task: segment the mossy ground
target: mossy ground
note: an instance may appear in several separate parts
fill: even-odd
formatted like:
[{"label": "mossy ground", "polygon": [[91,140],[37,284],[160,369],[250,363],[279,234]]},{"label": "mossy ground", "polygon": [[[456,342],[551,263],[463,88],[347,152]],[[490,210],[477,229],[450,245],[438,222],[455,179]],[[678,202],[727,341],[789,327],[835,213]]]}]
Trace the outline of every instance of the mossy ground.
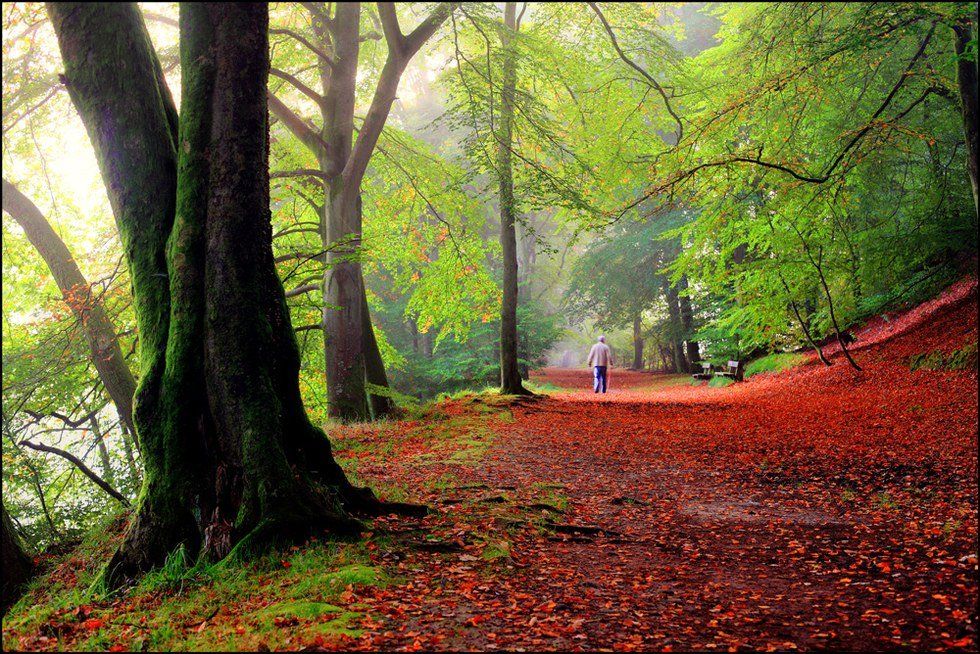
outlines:
[{"label": "mossy ground", "polygon": [[779,372],[796,366],[807,360],[808,356],[804,354],[796,353],[774,353],[749,362],[746,366],[744,373],[745,378],[747,379],[754,375],[767,372]]},{"label": "mossy ground", "polygon": [[978,354],[977,343],[973,342],[946,354],[940,351],[920,353],[909,358],[908,365],[911,370],[925,369],[930,370],[949,371],[977,369],[978,363]]}]

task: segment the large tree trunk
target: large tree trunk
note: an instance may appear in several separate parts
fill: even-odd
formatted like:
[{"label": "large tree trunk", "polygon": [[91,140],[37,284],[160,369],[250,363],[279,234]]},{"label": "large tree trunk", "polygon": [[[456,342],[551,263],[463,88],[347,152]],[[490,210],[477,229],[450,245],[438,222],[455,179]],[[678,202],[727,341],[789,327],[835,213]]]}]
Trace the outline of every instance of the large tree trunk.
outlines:
[{"label": "large tree trunk", "polygon": [[327,69],[320,74],[329,76],[322,108],[324,141],[328,144],[321,166],[331,176],[327,187],[326,216],[322,237],[328,251],[323,293],[323,325],[329,414],[346,422],[369,419],[366,391],[366,369],[364,355],[363,279],[359,260],[361,231],[360,194],[344,173],[350,160],[353,144],[354,112],[361,12],[359,3],[338,3],[330,29],[333,47],[333,65],[320,64]]},{"label": "large tree trunk", "polygon": [[2,541],[0,541],[0,555],[2,555],[2,591],[0,591],[0,614],[4,613],[19,597],[25,585],[32,577],[35,571],[35,567],[30,557],[26,554],[14,529],[13,523],[4,506],[0,510],[2,514]]},{"label": "large tree trunk", "polygon": [[692,305],[689,295],[685,292],[689,289],[686,276],[682,276],[679,282],[678,288],[680,292],[678,297],[681,321],[684,332],[684,337],[686,345],[686,360],[688,369],[687,372],[694,372],[700,362],[700,354],[699,343],[691,338],[694,332],[694,317]]},{"label": "large tree trunk", "polygon": [[497,170],[499,189],[500,221],[500,238],[503,262],[503,293],[501,313],[500,351],[501,375],[501,394],[531,394],[523,386],[518,363],[517,309],[518,303],[518,266],[515,222],[516,212],[511,154],[516,83],[516,54],[511,44],[516,28],[516,2],[506,2],[504,12],[504,23],[500,33],[501,46],[504,52],[498,133]]},{"label": "large tree trunk", "polygon": [[975,31],[972,18],[964,18],[954,26],[955,50],[958,57],[957,73],[966,147],[967,164],[974,200],[976,217],[978,197],[977,165],[978,117],[978,89],[977,62],[966,59],[964,55],[971,40],[975,38]]},{"label": "large tree trunk", "polygon": [[329,441],[306,417],[298,388],[299,353],[272,253],[268,173],[268,126],[266,106],[268,8],[262,3],[189,3],[181,5],[182,106],[179,133],[175,133],[176,114],[136,5],[51,3],[48,7],[61,49],[69,91],[93,143],[128,256],[137,308],[144,373],[138,388],[134,416],[146,472],[140,504],[125,539],[106,570],[112,586],[159,564],[179,545],[211,559],[255,553],[271,543],[305,537],[315,531],[350,534],[360,528],[349,512],[374,513],[391,508],[379,502],[369,490],[352,487],[332,457]]},{"label": "large tree trunk", "polygon": [[642,322],[641,317],[638,313],[634,318],[633,323],[633,336],[634,354],[632,368],[636,370],[643,370],[643,359],[644,341],[642,335]]},{"label": "large tree trunk", "polygon": [[46,263],[62,293],[63,298],[78,319],[86,336],[92,362],[123,423],[132,429],[133,398],[136,386],[134,378],[123,356],[115,329],[104,309],[101,298],[93,296],[91,287],[82,274],[66,245],[52,228],[38,208],[11,183],[2,179],[2,206],[23,229],[27,237]]}]

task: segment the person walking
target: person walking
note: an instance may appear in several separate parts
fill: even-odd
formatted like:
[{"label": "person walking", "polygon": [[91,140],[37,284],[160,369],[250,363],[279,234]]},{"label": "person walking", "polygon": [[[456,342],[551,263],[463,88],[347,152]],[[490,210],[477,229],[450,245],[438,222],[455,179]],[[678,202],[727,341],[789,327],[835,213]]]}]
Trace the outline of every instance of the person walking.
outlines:
[{"label": "person walking", "polygon": [[600,335],[597,342],[591,347],[588,357],[588,365],[594,368],[594,392],[599,393],[600,387],[603,394],[607,392],[608,369],[612,364],[611,350],[605,342],[605,337]]}]

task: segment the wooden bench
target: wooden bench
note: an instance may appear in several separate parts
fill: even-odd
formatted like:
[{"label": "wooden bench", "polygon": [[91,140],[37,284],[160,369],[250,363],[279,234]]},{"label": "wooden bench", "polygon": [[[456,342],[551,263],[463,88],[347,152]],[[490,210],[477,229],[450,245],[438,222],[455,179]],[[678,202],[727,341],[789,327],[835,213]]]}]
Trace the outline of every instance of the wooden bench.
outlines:
[{"label": "wooden bench", "polygon": [[743,366],[741,361],[733,360],[728,361],[726,369],[721,371],[715,372],[714,374],[719,376],[732,378],[735,381],[742,381],[744,376]]},{"label": "wooden bench", "polygon": [[697,372],[692,374],[692,378],[696,380],[709,380],[713,375],[712,368],[712,364],[708,362],[701,362],[702,372]]}]

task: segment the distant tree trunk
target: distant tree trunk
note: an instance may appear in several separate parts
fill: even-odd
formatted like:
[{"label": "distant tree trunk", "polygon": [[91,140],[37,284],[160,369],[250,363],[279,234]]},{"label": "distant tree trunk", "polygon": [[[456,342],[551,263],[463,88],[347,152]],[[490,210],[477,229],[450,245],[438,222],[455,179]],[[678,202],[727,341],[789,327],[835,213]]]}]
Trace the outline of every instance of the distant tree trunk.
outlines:
[{"label": "distant tree trunk", "polygon": [[679,300],[681,321],[684,331],[684,336],[686,343],[686,360],[688,369],[687,372],[694,372],[700,362],[700,356],[699,343],[691,338],[694,332],[694,321],[692,304],[689,295],[685,292],[689,289],[687,276],[682,276],[679,283]]},{"label": "distant tree trunk", "polygon": [[527,224],[517,226],[518,235],[519,255],[518,259],[519,265],[519,272],[518,279],[519,287],[529,281],[533,277],[537,251],[536,247],[537,243],[537,237],[532,220],[535,214],[531,213],[527,219]]},{"label": "distant tree trunk", "polygon": [[678,289],[665,279],[663,283],[665,298],[668,310],[669,321],[670,343],[673,357],[674,371],[678,373],[684,373],[689,372],[684,352],[684,342],[683,337],[684,329],[681,317]]},{"label": "distant tree trunk", "polygon": [[96,441],[96,446],[99,452],[100,461],[102,470],[102,476],[109,484],[114,486],[116,484],[115,477],[111,464],[109,453],[105,443],[103,431],[96,415],[93,413],[89,422]]},{"label": "distant tree trunk", "polygon": [[50,3],[48,8],[61,50],[68,90],[92,141],[127,254],[137,312],[143,373],[136,395],[134,417],[146,472],[139,507],[123,541],[106,570],[110,587],[160,564],[179,545],[210,560],[257,553],[271,543],[299,539],[321,530],[336,534],[356,534],[360,527],[350,512],[374,514],[391,509],[416,510],[420,507],[382,504],[369,490],[352,486],[333,458],[327,437],[307,418],[298,388],[299,352],[271,249],[266,92],[268,70],[268,6],[263,3],[185,3],[180,6],[182,104],[179,121],[139,10],[135,4]]},{"label": "distant tree trunk", "polygon": [[813,339],[807,323],[800,311],[797,304],[791,295],[790,288],[785,280],[780,273],[779,277],[790,301],[791,307],[804,333],[806,340],[815,350],[821,362],[826,366],[832,365],[826,358],[820,346]]},{"label": "distant tree trunk", "polygon": [[2,541],[0,545],[2,552],[2,592],[0,592],[0,615],[4,614],[7,610],[19,597],[24,587],[33,576],[35,572],[35,567],[32,560],[25,552],[17,535],[12,521],[7,512],[5,507],[2,507]]},{"label": "distant tree trunk", "polygon": [[415,354],[419,353],[420,349],[420,336],[417,323],[415,320],[411,318],[407,320],[409,331],[412,337],[412,349]]},{"label": "distant tree trunk", "polygon": [[38,208],[11,183],[2,179],[2,196],[3,210],[9,213],[22,228],[26,236],[47,264],[66,302],[81,324],[89,346],[90,358],[123,423],[132,429],[133,396],[137,385],[122,353],[114,326],[105,312],[101,298],[92,295],[92,290],[65,244],[52,228]]},{"label": "distant tree trunk", "polygon": [[323,331],[329,414],[345,421],[365,420],[370,418],[366,393],[366,365],[364,355],[364,286],[359,255],[361,247],[361,209],[360,192],[342,172],[348,165],[353,147],[353,127],[361,10],[359,3],[338,3],[333,21],[329,27],[333,46],[333,63],[328,66],[329,82],[323,104],[323,131],[328,147],[324,148],[322,167],[333,173],[328,184],[324,238],[328,264],[324,279]]},{"label": "distant tree trunk", "polygon": [[518,266],[515,222],[516,214],[511,152],[513,136],[513,124],[516,87],[516,53],[511,44],[517,28],[516,17],[516,2],[506,2],[504,9],[504,23],[500,33],[501,46],[504,52],[498,131],[497,170],[499,189],[500,221],[500,238],[503,262],[503,295],[501,311],[500,353],[501,371],[501,394],[531,394],[523,386],[518,364],[517,306],[518,302]]},{"label": "distant tree trunk", "polygon": [[431,327],[421,334],[421,344],[422,354],[427,358],[431,359],[434,354],[434,335]]},{"label": "distant tree trunk", "polygon": [[657,343],[657,345],[660,361],[660,371],[666,371],[672,367],[668,362],[669,354],[662,343]]},{"label": "distant tree trunk", "polygon": [[642,322],[641,317],[638,313],[634,318],[633,323],[633,340],[634,352],[632,368],[636,370],[643,370],[643,359],[644,341],[642,335]]},{"label": "distant tree trunk", "polygon": [[139,481],[141,477],[139,466],[137,465],[134,454],[134,449],[133,445],[135,442],[133,435],[125,425],[121,424],[123,450],[125,455],[132,479]]},{"label": "distant tree trunk", "polygon": [[972,18],[964,18],[953,27],[955,42],[955,50],[958,57],[957,74],[966,147],[967,166],[973,194],[976,216],[978,199],[977,162],[978,120],[978,88],[977,61],[969,61],[964,56],[970,42],[976,37]]}]

